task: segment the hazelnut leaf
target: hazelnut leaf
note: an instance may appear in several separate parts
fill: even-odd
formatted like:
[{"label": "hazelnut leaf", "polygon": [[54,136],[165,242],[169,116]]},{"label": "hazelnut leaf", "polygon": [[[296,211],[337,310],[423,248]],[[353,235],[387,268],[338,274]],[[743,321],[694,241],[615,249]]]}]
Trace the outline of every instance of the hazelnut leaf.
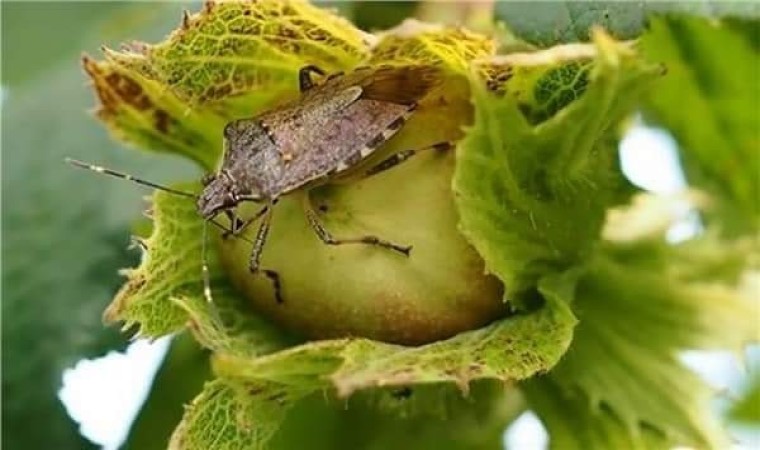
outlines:
[{"label": "hazelnut leaf", "polygon": [[[710,407],[715,392],[678,359],[678,351],[701,349],[726,349],[738,351],[746,344],[758,341],[757,318],[760,314],[760,306],[750,292],[743,293],[736,282],[691,280],[680,266],[687,265],[691,271],[695,262],[693,255],[694,243],[681,244],[687,248],[672,249],[662,240],[654,252],[652,242],[644,242],[610,245],[605,252],[595,259],[578,283],[574,306],[579,319],[572,345],[560,363],[547,375],[531,381],[526,388],[528,402],[546,422],[552,436],[552,448],[614,448],[614,434],[603,435],[598,429],[616,424],[617,435],[633,443],[631,448],[647,448],[648,439],[656,439],[669,448],[680,444],[700,448],[725,448],[729,440]],[[575,436],[561,432],[557,407],[564,417],[589,421],[575,425],[588,431]],[[728,262],[737,256],[723,251],[723,256]],[[549,401],[553,390],[561,390],[562,394]],[[568,409],[579,413],[567,416]],[[714,235],[701,239],[715,240]]]},{"label": "hazelnut leaf", "polygon": [[571,276],[544,280],[541,290],[547,298],[546,304],[537,311],[504,319],[481,329],[460,334],[450,339],[419,347],[405,347],[363,339],[320,341],[306,344],[266,356],[253,359],[218,353],[213,365],[219,378],[206,386],[200,396],[194,400],[172,438],[172,449],[229,448],[265,448],[289,410],[297,402],[314,393],[334,390],[339,397],[346,397],[361,389],[453,382],[466,392],[474,379],[517,381],[547,370],[557,362],[569,343],[575,321],[567,305],[568,299],[560,297],[569,291],[575,277]]},{"label": "hazelnut leaf", "polygon": [[[601,31],[596,32],[594,45],[571,44],[528,54],[511,54],[488,61],[480,69],[493,74],[500,65],[505,72],[520,66],[556,66],[562,62],[584,61],[593,54],[593,63],[584,92],[545,121],[532,125],[523,114],[516,96],[490,93],[475,74],[472,85],[476,119],[457,149],[457,164],[453,184],[463,232],[485,260],[488,271],[498,276],[505,284],[507,299],[516,299],[533,288],[542,274],[564,271],[588,258],[598,240],[607,208],[618,201],[618,192],[623,184],[614,144],[616,128],[621,120],[630,113],[638,92],[645,88],[657,73],[656,68],[643,62],[627,44],[614,41]],[[564,77],[561,72],[549,70],[539,79]],[[505,83],[520,83],[516,75],[506,79]],[[564,90],[565,82],[552,84]],[[542,89],[537,81],[533,89]]]},{"label": "hazelnut leaf", "polygon": [[222,150],[220,138],[224,125],[232,119],[252,116],[273,102],[298,94],[297,74],[299,69],[309,64],[320,66],[329,73],[354,67],[367,56],[369,36],[353,27],[349,22],[325,10],[297,0],[286,1],[267,0],[255,2],[208,2],[200,13],[185,15],[180,28],[159,44],[129,43],[120,51],[105,49],[106,60],[98,62],[86,57],[83,65],[92,81],[101,104],[96,112],[115,136],[146,150],[174,153],[191,158],[208,171],[214,170]]}]

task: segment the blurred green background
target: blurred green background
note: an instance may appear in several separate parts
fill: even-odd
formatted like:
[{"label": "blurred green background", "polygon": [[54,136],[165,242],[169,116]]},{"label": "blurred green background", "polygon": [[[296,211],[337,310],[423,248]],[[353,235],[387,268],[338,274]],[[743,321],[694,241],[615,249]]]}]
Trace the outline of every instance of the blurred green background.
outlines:
[{"label": "blurred green background", "polygon": [[3,368],[2,447],[9,449],[79,449],[93,446],[82,438],[55,395],[61,384],[61,372],[83,357],[93,357],[126,346],[125,336],[114,328],[104,328],[99,317],[122,281],[117,269],[134,265],[140,254],[127,250],[132,224],[146,205],[141,198],[148,193],[140,187],[75,170],[63,162],[66,156],[100,163],[164,182],[194,174],[191,165],[179,159],[123,151],[89,112],[95,103],[79,63],[83,51],[96,55],[100,44],[115,46],[127,39],[157,40],[177,22],[183,4],[48,2],[2,2],[2,237],[2,314],[2,362]]}]

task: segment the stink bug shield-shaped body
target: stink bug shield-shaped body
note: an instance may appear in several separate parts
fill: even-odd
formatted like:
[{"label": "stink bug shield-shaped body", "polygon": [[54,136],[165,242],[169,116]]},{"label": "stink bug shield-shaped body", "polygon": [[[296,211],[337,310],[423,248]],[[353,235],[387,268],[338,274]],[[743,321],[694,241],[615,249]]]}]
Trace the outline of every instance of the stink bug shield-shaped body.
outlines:
[{"label": "stink bug shield-shaped body", "polygon": [[[260,271],[259,260],[269,229],[273,206],[280,197],[298,190],[305,190],[304,209],[306,217],[320,239],[327,244],[335,245],[361,243],[383,247],[408,255],[411,248],[386,241],[375,236],[365,236],[348,239],[335,239],[322,225],[310,202],[308,190],[353,171],[378,148],[400,130],[421,99],[436,85],[440,77],[438,69],[428,66],[383,67],[376,69],[359,69],[347,75],[330,77],[321,84],[315,85],[311,79],[310,72],[323,73],[317,67],[307,66],[301,70],[299,78],[302,95],[297,100],[277,107],[254,118],[237,120],[227,125],[224,130],[225,146],[224,158],[219,172],[205,180],[205,188],[198,202],[198,210],[205,219],[210,219],[222,211],[232,219],[232,233],[237,234],[259,216],[263,216],[250,258],[251,272]],[[250,220],[240,221],[233,210],[242,201],[262,202],[265,207]],[[407,151],[382,162],[370,174],[386,169],[410,156]],[[264,270],[278,289],[279,279],[272,270]]]},{"label": "stink bug shield-shaped body", "polygon": [[438,79],[438,70],[428,66],[386,67],[374,70],[360,69],[348,75],[331,77],[322,85],[314,85],[309,75],[311,71],[322,72],[312,66],[308,66],[301,71],[300,81],[302,97],[253,118],[233,121],[224,129],[225,147],[224,157],[219,173],[206,179],[206,185],[198,205],[200,213],[206,218],[233,207],[241,201],[274,202],[278,198],[300,188],[311,187],[327,182],[335,176],[353,169],[399,130],[417,106],[417,102],[428,92]]},{"label": "stink bug shield-shaped body", "polygon": [[[277,302],[282,302],[279,277],[276,271],[260,268],[260,258],[269,230],[274,206],[279,198],[297,191],[304,192],[303,202],[306,218],[321,240],[329,245],[364,244],[379,246],[408,255],[412,247],[399,245],[371,235],[341,240],[332,236],[322,225],[310,202],[309,189],[352,174],[384,143],[399,131],[422,99],[440,80],[440,70],[431,66],[410,66],[362,68],[345,75],[335,74],[317,85],[312,81],[311,73],[324,74],[318,67],[306,66],[299,73],[300,97],[254,117],[232,121],[224,128],[224,155],[219,172],[203,177],[204,189],[200,196],[181,192],[100,167],[72,161],[75,165],[124,178],[180,195],[196,197],[198,213],[207,221],[224,228],[214,217],[223,212],[231,221],[230,229],[225,229],[225,235],[239,235],[248,225],[261,218],[250,258],[250,270],[254,273],[261,272],[272,281]],[[363,174],[371,175],[390,168],[414,155],[416,150],[407,150],[382,161]],[[255,202],[263,205],[259,212],[245,221],[237,217],[236,208],[242,202]],[[205,295],[210,299],[207,267],[204,260]],[[448,142],[430,147],[437,149],[449,148]]]}]

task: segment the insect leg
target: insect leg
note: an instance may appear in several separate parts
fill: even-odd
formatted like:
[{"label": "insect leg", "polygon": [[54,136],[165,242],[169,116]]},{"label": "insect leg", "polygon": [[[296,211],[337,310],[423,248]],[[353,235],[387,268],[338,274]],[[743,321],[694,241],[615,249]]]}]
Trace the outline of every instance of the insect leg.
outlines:
[{"label": "insect leg", "polygon": [[399,152],[380,162],[366,171],[366,176],[371,176],[382,172],[392,168],[405,161],[422,151],[428,150],[445,151],[453,148],[453,144],[450,142],[441,142],[425,148],[414,150],[406,150]]},{"label": "insect leg", "polygon": [[315,86],[311,78],[311,73],[315,73],[324,76],[325,72],[320,68],[314,65],[308,65],[303,67],[299,71],[299,83],[300,91],[304,92]]},{"label": "insect leg", "polygon": [[230,222],[230,228],[225,230],[221,235],[222,239],[226,239],[233,235],[237,235],[239,227],[241,227],[243,222],[236,214],[235,210],[225,210],[224,212]]},{"label": "insect leg", "polygon": [[375,236],[369,235],[354,238],[338,239],[332,236],[329,231],[325,229],[311,203],[310,197],[307,191],[302,199],[305,214],[310,225],[323,243],[330,245],[360,244],[373,245],[393,250],[407,256],[409,256],[412,247],[399,245],[386,240],[381,239]]},{"label": "insect leg", "polygon": [[275,270],[263,269],[260,266],[260,259],[269,231],[272,215],[272,208],[268,205],[263,211],[263,219],[257,232],[250,257],[249,270],[254,274],[261,272],[271,281],[274,291],[275,299],[277,303],[283,303],[281,291],[281,282],[279,274]]},{"label": "insect leg", "polygon": [[230,228],[224,231],[221,238],[227,238],[230,236],[237,236],[241,234],[254,222],[267,212],[269,206],[267,204],[256,213],[256,214],[246,220],[242,220],[239,218],[234,210],[224,210],[231,223]]}]

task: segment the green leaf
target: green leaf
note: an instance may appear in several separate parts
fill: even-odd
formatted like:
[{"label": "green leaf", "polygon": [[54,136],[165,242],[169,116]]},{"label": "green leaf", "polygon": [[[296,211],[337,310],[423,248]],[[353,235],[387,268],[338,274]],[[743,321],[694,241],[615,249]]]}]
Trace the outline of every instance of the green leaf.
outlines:
[{"label": "green leaf", "polygon": [[379,41],[372,49],[369,64],[391,63],[396,64],[421,64],[442,65],[448,69],[463,72],[467,70],[469,63],[476,59],[491,56],[495,53],[495,42],[490,38],[467,30],[463,28],[445,27],[428,24],[413,20],[407,20],[397,27],[381,33]]},{"label": "green leaf", "polygon": [[[437,385],[434,390],[435,396],[444,398],[449,402],[446,417],[437,417],[430,414],[407,416],[399,416],[394,410],[380,409],[363,398],[352,398],[350,402],[331,399],[321,393],[313,394],[291,407],[287,404],[271,407],[270,402],[257,399],[255,404],[246,399],[247,390],[259,391],[263,385],[246,383],[235,380],[220,380],[207,384],[203,394],[189,408],[185,421],[173,438],[170,448],[277,449],[310,448],[315,450],[343,448],[370,450],[393,448],[422,450],[444,448],[455,450],[491,449],[500,445],[505,424],[521,410],[521,401],[515,397],[515,390],[496,383],[475,383],[470,397],[465,399],[456,390],[444,391]],[[408,398],[384,391],[384,398],[397,408],[419,396],[422,389],[415,388]],[[269,390],[275,400],[289,400],[282,391]],[[282,420],[282,426],[276,432],[272,425]],[[228,414],[234,414],[235,420],[231,421]],[[201,423],[208,424],[202,428],[196,426]],[[287,417],[281,409],[287,409]]]},{"label": "green leaf", "polygon": [[[217,355],[214,366],[220,378],[208,384],[201,395],[195,399],[172,439],[174,449],[207,448],[211,444],[219,448],[263,448],[273,436],[289,410],[299,401],[316,392],[335,389],[339,397],[346,397],[359,390],[452,382],[466,393],[472,380],[491,379],[510,381],[524,379],[538,372],[547,370],[557,362],[570,340],[574,319],[561,295],[567,292],[570,279],[546,279],[540,287],[547,304],[533,313],[516,315],[479,330],[463,333],[450,339],[419,347],[404,347],[363,339],[314,342],[262,357],[251,359],[233,355]],[[227,417],[237,417],[236,421],[229,421]]]},{"label": "green leaf", "polygon": [[217,352],[244,355],[252,357],[273,352],[287,346],[297,344],[299,340],[289,335],[251,310],[242,297],[234,291],[222,280],[215,281],[212,289],[214,304],[210,306],[206,299],[196,293],[192,295],[180,295],[171,300],[187,312],[189,320],[189,327],[195,337],[201,345]]},{"label": "green leaf", "polygon": [[266,0],[252,4],[234,2],[217,4],[207,3],[201,12],[184,18],[180,29],[174,32],[167,41],[144,49],[146,67],[142,70],[165,84],[180,97],[192,104],[216,102],[247,93],[245,114],[250,115],[258,109],[249,103],[264,104],[296,89],[297,70],[308,64],[317,65],[329,73],[354,66],[366,56],[369,36],[362,33],[349,22],[329,12],[299,0],[281,1]]},{"label": "green leaf", "polygon": [[[249,384],[231,383],[218,379],[207,384],[201,394],[189,406],[181,423],[172,436],[169,449],[195,449],[216,448],[221,450],[246,448],[253,449],[263,448],[264,444],[271,439],[278,425],[284,418],[287,408],[282,405],[292,405],[292,400],[300,398],[303,394],[285,390],[272,383]],[[266,396],[256,396],[255,392],[266,392]]]},{"label": "green leaf", "polygon": [[[180,175],[189,173],[187,163],[167,165],[165,161],[125,158],[94,124],[86,111],[92,100],[76,62],[78,50],[66,43],[50,42],[50,34],[43,34],[61,65],[47,60],[47,49],[38,53],[4,27],[8,18],[35,15],[40,24],[47,24],[82,15],[83,23],[67,22],[74,31],[62,30],[59,36],[64,41],[75,33],[87,34],[91,43],[104,39],[89,24],[98,23],[88,4],[46,5],[12,5],[15,16],[4,16],[8,5],[3,3],[3,71],[18,63],[27,68],[13,76],[19,83],[4,87],[3,98],[3,210],[2,233],[7,237],[2,244],[3,322],[3,371],[2,448],[79,449],[92,446],[80,434],[57,397],[63,370],[74,365],[78,359],[95,357],[127,343],[115,330],[102,328],[101,312],[121,282],[117,274],[119,268],[133,263],[137,255],[126,250],[132,221],[139,212],[141,191],[128,183],[101,179],[74,169],[63,162],[66,156],[102,162],[157,180],[170,173]],[[111,36],[139,35],[138,27],[111,24]],[[44,69],[34,74],[28,71],[32,61]],[[18,61],[24,51],[27,62]],[[150,9],[152,15],[162,16],[154,9]],[[7,46],[15,49],[6,53]]]},{"label": "green leaf", "polygon": [[729,411],[729,418],[734,421],[740,424],[760,425],[760,372],[756,368],[751,374],[748,385],[745,390],[740,399],[733,404]]},{"label": "green leaf", "polygon": [[364,30],[372,32],[389,28],[397,25],[409,17],[414,16],[415,11],[419,6],[419,2],[415,1],[396,2],[394,1],[356,2],[333,1],[329,3],[331,7],[345,8],[351,21],[358,27]]},{"label": "green leaf", "polygon": [[550,435],[550,450],[592,450],[597,449],[666,450],[674,448],[661,433],[647,426],[633,431],[628,428],[606,407],[589,407],[589,400],[583,394],[566,390],[560,386],[550,377],[538,377],[522,385],[523,390],[530,402],[531,408],[539,415]]},{"label": "green leaf", "polygon": [[[200,343],[211,350],[252,355],[271,352],[293,341],[275,327],[252,313],[230,286],[220,269],[215,247],[210,247],[206,257],[211,275],[210,282],[215,305],[209,306],[203,294],[202,271],[204,222],[197,213],[194,200],[158,190],[154,195],[152,209],[154,224],[151,236],[140,244],[145,250],[141,264],[137,268],[122,270],[128,279],[104,314],[108,322],[124,321],[124,329],[136,328],[137,336],[154,338],[176,332],[188,325]],[[178,189],[192,190],[195,185],[179,185]]]},{"label": "green leaf", "polygon": [[[592,57],[593,65],[588,75],[588,86],[573,86],[579,75],[566,76],[564,70],[548,70],[535,85],[539,91],[544,85],[554,89],[570,84],[570,91],[583,89],[577,100],[574,94],[558,104],[565,107],[546,120],[535,125],[530,124],[521,111],[520,100],[512,95],[500,95],[488,92],[477,80],[473,84],[475,123],[458,147],[454,189],[461,220],[460,228],[486,261],[487,270],[499,276],[506,286],[506,298],[511,299],[529,291],[542,274],[563,271],[585,260],[598,239],[607,207],[616,202],[622,178],[617,164],[614,137],[618,123],[629,113],[637,96],[656,74],[655,68],[644,63],[628,46],[615,42],[599,31],[594,46],[565,46],[529,54],[514,54],[495,58],[480,68],[487,74],[503,73],[507,76],[491,78],[507,84],[524,82],[513,73],[521,66],[546,66],[560,68],[569,63],[576,65],[575,72]],[[500,91],[498,85],[487,83],[491,90]]]},{"label": "green leaf", "polygon": [[154,45],[139,42],[128,44],[121,52],[105,49],[105,61],[97,62],[86,57],[84,64],[100,100],[98,115],[107,125],[115,137],[130,142],[143,149],[173,153],[191,158],[208,171],[214,170],[222,149],[220,138],[224,124],[235,118],[250,117],[274,102],[297,95],[297,70],[309,64],[317,65],[329,73],[354,67],[366,56],[368,37],[341,18],[299,0],[283,1],[269,0],[255,3],[228,2],[218,4],[208,1],[201,12],[184,17],[180,27],[164,41]]},{"label": "green leaf", "polygon": [[184,404],[189,403],[196,394],[202,389],[204,382],[212,377],[209,362],[209,353],[200,347],[189,333],[182,333],[172,338],[171,346],[162,364],[153,381],[150,393],[130,429],[129,436],[123,448],[138,450],[165,449],[173,430],[181,419]]},{"label": "green leaf", "polygon": [[[757,339],[756,319],[760,314],[760,305],[737,290],[735,282],[690,280],[689,270],[680,270],[679,255],[672,257],[668,245],[660,243],[660,251],[653,251],[652,244],[645,242],[643,248],[635,249],[638,244],[614,245],[594,261],[578,284],[574,306],[579,322],[572,345],[562,360],[544,380],[527,390],[529,402],[538,401],[538,413],[546,415],[550,424],[559,413],[553,407],[585,409],[589,411],[578,415],[611,415],[627,433],[626,439],[637,440],[648,429],[657,431],[669,445],[688,445],[700,448],[723,448],[728,442],[720,425],[710,411],[711,389],[678,361],[677,354],[682,350],[712,348],[739,350],[747,343]],[[563,389],[565,398],[554,407],[546,406],[545,389],[550,389]],[[578,448],[610,448],[609,442],[590,440]],[[560,440],[563,433],[557,431]]]},{"label": "green leaf", "polygon": [[648,118],[656,124],[663,125],[674,135],[680,146],[681,156],[689,183],[705,191],[715,198],[714,207],[705,211],[705,217],[731,234],[754,233],[760,224],[760,209],[758,198],[760,155],[758,151],[760,122],[760,117],[757,113],[757,100],[760,96],[760,86],[757,82],[757,69],[760,59],[756,42],[752,41],[752,31],[757,35],[758,21],[714,21],[684,16],[670,16],[651,20],[651,30],[641,40],[642,51],[651,59],[666,65],[668,73],[658,84],[658,88],[646,97],[645,112]]},{"label": "green leaf", "polygon": [[104,121],[113,137],[130,143],[139,148],[181,155],[189,158],[208,170],[212,170],[221,151],[218,138],[225,123],[224,119],[212,112],[189,108],[163,85],[132,69],[128,64],[137,63],[137,57],[123,55],[107,50],[105,62],[97,62],[85,56],[83,60],[84,69],[91,79],[100,104],[96,111],[97,117]]},{"label": "green leaf", "polygon": [[624,2],[608,1],[588,1],[584,2],[570,1],[540,2],[497,2],[495,9],[497,18],[505,21],[512,31],[523,40],[544,47],[560,43],[590,40],[593,27],[602,27],[617,39],[632,39],[645,32],[649,17],[657,14],[678,12],[707,17],[716,17],[730,15],[737,15],[758,18],[760,12],[752,2],[733,2],[708,0],[699,2],[657,1]]},{"label": "green leaf", "polygon": [[[198,222],[193,200],[182,197],[178,200],[168,193],[156,191],[151,209],[154,222],[152,234],[147,240],[142,241],[141,248],[145,249],[140,266],[134,269],[123,269],[122,273],[128,279],[103,315],[107,323],[125,321],[123,329],[129,329],[138,324],[137,336],[155,338],[180,330],[188,320],[187,312],[171,299],[181,296],[202,296],[201,270],[203,257],[201,249],[202,222]],[[217,262],[212,259],[208,264],[214,268]],[[192,187],[187,185],[178,187],[184,189]]]},{"label": "green leaf", "polygon": [[[523,404],[515,388],[492,383],[474,383],[472,393],[468,398],[464,398],[454,389],[444,391],[438,387],[431,389],[427,397],[420,399],[423,389],[415,389],[403,396],[383,391],[383,398],[396,409],[379,409],[374,403],[365,398],[354,397],[348,403],[329,399],[320,393],[312,395],[293,407],[279,430],[265,448],[276,449],[308,448],[313,450],[342,448],[361,450],[378,450],[391,448],[423,450],[445,448],[455,450],[492,449],[500,446],[505,425],[521,411]],[[433,394],[446,399],[448,406],[446,416],[423,413],[399,415],[397,408],[407,409],[410,403],[431,398]]]}]

